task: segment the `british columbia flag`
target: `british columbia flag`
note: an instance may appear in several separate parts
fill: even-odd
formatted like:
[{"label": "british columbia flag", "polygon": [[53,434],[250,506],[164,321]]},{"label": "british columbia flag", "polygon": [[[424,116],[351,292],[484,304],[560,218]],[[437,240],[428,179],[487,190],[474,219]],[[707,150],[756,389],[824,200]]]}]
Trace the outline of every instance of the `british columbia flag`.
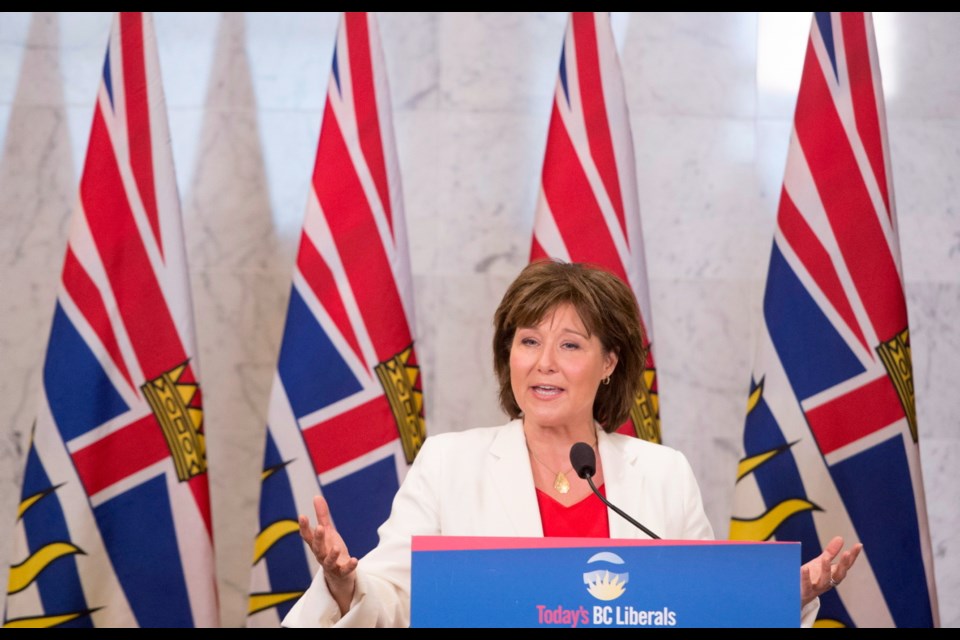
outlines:
[{"label": "british columbia flag", "polygon": [[871,15],[860,13],[816,13],[813,18],[795,113],[763,304],[763,322],[753,372],[730,533],[732,539],[801,541],[803,562],[813,559],[834,535],[842,535],[847,546],[862,541],[864,548],[859,560],[840,587],[822,595],[818,626],[925,627],[938,625],[933,566],[919,456],[911,356],[883,96]]},{"label": "british columbia flag", "polygon": [[651,346],[650,308],[636,178],[634,151],[623,81],[609,13],[574,12],[570,15],[561,52],[558,78],[550,121],[533,233],[531,261],[548,257],[570,262],[586,262],[605,268],[629,284],[636,295],[647,340],[648,354],[643,384],[629,421],[618,430],[655,442],[661,442],[656,373]]},{"label": "british columbia flag", "polygon": [[376,19],[369,13],[345,13],[340,21],[316,159],[270,403],[260,505],[260,529],[255,542],[248,626],[277,626],[319,568],[298,534],[298,513],[312,514],[312,497],[321,492],[329,504],[333,521],[352,555],[360,558],[378,543],[377,529],[389,514],[394,493],[426,436],[419,369],[414,347],[412,291],[406,234],[388,88]]},{"label": "british columbia flag", "polygon": [[9,580],[4,626],[125,627],[213,627],[219,625],[202,414],[191,300],[182,225],[153,25],[150,14],[122,13],[114,16],[79,191],[79,203],[72,219],[43,371],[41,398],[27,457]]}]

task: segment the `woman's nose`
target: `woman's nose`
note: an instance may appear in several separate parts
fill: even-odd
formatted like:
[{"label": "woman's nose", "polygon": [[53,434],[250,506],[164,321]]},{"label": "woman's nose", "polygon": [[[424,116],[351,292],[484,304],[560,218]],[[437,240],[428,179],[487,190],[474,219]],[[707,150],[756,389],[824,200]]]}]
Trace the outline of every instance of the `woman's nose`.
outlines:
[{"label": "woman's nose", "polygon": [[540,352],[537,364],[540,371],[545,372],[551,372],[555,371],[556,367],[554,355],[552,349],[548,348],[544,348]]}]

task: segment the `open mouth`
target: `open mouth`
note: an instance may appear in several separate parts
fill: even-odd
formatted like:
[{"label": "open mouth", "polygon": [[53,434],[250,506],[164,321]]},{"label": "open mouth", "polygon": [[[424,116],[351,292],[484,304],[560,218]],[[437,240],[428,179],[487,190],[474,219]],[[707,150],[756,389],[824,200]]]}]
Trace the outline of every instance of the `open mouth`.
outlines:
[{"label": "open mouth", "polygon": [[562,388],[550,385],[536,385],[532,387],[533,392],[538,396],[546,398],[554,397],[563,392]]}]

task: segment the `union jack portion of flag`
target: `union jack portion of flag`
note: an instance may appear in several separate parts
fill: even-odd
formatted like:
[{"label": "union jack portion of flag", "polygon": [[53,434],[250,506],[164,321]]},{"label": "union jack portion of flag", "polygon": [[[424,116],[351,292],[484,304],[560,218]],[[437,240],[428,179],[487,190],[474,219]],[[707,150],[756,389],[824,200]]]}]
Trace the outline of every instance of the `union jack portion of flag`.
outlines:
[{"label": "union jack portion of flag", "polygon": [[419,373],[413,339],[412,284],[387,82],[376,19],[370,13],[345,13],[340,20],[313,176],[270,404],[260,507],[260,529],[255,543],[248,626],[277,626],[308,585],[318,565],[298,533],[297,514],[312,513],[312,497],[321,492],[330,506],[331,515],[351,554],[360,558],[378,543],[377,529],[389,514],[393,496],[426,435]]},{"label": "union jack portion of flag", "polygon": [[574,12],[570,16],[566,30],[548,135],[534,226],[531,261],[550,257],[569,262],[585,262],[606,268],[629,284],[636,295],[647,340],[648,355],[643,386],[629,420],[618,430],[655,442],[661,442],[656,373],[651,346],[650,305],[639,206],[633,145],[623,81],[609,13]]},{"label": "union jack portion of flag", "polygon": [[200,389],[183,231],[152,19],[149,14],[123,13],[114,16],[80,185],[78,208],[73,217],[43,370],[42,395],[26,462],[4,626],[127,627],[213,627],[219,625]]},{"label": "union jack portion of flag", "polygon": [[731,539],[801,541],[803,562],[817,556],[832,536],[843,535],[846,545],[863,542],[861,558],[839,588],[822,595],[818,625],[931,627],[938,624],[933,566],[920,466],[910,347],[882,88],[871,15],[860,13],[816,13],[812,22],[795,114],[763,304],[763,323],[752,378],[730,533]]}]

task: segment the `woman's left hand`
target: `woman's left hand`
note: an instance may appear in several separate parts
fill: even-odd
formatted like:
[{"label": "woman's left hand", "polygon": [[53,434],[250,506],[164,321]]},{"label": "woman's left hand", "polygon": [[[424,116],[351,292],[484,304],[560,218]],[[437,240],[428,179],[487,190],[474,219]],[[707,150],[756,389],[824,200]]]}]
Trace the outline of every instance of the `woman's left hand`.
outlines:
[{"label": "woman's left hand", "polygon": [[842,553],[838,562],[833,564],[834,560],[843,548],[843,538],[837,535],[828,544],[821,555],[801,566],[801,605],[805,606],[815,598],[840,584],[857,558],[863,546],[860,542],[850,549]]}]

